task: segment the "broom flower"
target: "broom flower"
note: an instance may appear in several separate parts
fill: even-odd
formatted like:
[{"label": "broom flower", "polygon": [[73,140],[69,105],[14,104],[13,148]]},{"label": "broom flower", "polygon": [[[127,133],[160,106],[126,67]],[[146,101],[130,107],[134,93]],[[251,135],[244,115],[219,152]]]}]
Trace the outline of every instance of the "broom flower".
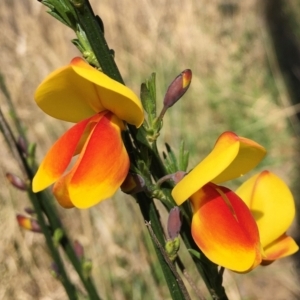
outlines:
[{"label": "broom flower", "polygon": [[265,149],[254,141],[238,136],[232,132],[225,132],[219,138],[210,154],[201,162],[177,184],[172,191],[172,195],[178,206],[190,198],[193,210],[193,215],[191,227],[192,235],[197,245],[210,260],[219,265],[238,272],[244,272],[255,266],[261,262],[261,249],[258,228],[256,223],[247,206],[240,197],[230,190],[218,184],[238,177],[246,173],[255,167],[262,159],[265,155]]},{"label": "broom flower", "polygon": [[[59,203],[66,208],[74,207],[83,208],[88,208],[113,195],[125,179],[129,169],[130,163],[129,158],[122,140],[121,133],[125,128],[125,122],[140,127],[144,119],[142,104],[137,96],[128,88],[87,64],[83,59],[77,57],[72,60],[70,64],[51,73],[38,87],[35,94],[36,103],[44,112],[56,119],[77,123],[58,139],[48,152],[41,164],[32,182],[33,192],[39,192],[54,183],[53,192]],[[72,157],[78,155],[74,165],[68,170]]]},{"label": "broom flower", "polygon": [[286,232],[293,222],[295,215],[295,205],[293,197],[287,185],[276,175],[268,171],[264,171],[255,175],[241,185],[236,192],[243,200],[249,208],[258,226],[261,244],[263,251],[262,265],[267,265],[280,258],[288,256],[297,252],[299,248],[298,246],[292,237],[288,236]]}]

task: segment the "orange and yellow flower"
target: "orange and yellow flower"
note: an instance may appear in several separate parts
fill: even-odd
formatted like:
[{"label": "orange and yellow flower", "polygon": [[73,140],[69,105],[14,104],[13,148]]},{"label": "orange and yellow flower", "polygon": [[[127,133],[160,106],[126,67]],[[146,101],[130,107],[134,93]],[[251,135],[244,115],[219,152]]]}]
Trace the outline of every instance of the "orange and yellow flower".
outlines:
[{"label": "orange and yellow flower", "polygon": [[287,185],[276,175],[268,171],[263,171],[249,179],[240,186],[236,192],[243,200],[250,209],[252,214],[256,221],[259,230],[261,246],[263,250],[262,265],[267,265],[275,260],[292,254],[298,251],[299,247],[291,237],[286,234],[286,232],[293,222],[295,215],[295,206],[293,197]]},{"label": "orange and yellow flower", "polygon": [[[296,252],[298,248],[293,239],[286,236],[285,232],[290,225],[294,217],[294,204],[292,196],[287,187],[279,178],[266,172],[256,176],[247,181],[236,193],[218,184],[242,176],[256,166],[266,154],[265,149],[254,141],[238,136],[231,132],[225,132],[219,138],[210,154],[178,183],[171,193],[178,205],[189,199],[193,209],[193,215],[191,227],[192,235],[197,245],[212,262],[237,272],[247,272],[261,264],[266,264],[276,259]],[[280,213],[286,200],[288,208],[282,217]],[[281,217],[285,220],[280,221]],[[276,221],[277,225],[272,224]],[[273,226],[272,230],[268,229]]]},{"label": "orange and yellow flower", "polygon": [[[39,107],[46,113],[52,117],[70,122],[77,123],[61,136],[51,148],[42,162],[33,180],[33,191],[37,192],[42,190],[54,183],[53,192],[59,203],[64,207],[88,208],[113,195],[123,182],[128,172],[130,163],[128,155],[122,141],[121,132],[126,129],[124,121],[137,127],[143,123],[144,117],[142,105],[137,96],[127,87],[115,81],[103,73],[93,68],[78,57],[72,60],[70,64],[51,73],[38,87],[35,94],[35,99]],[[79,155],[74,165],[68,170],[70,163],[74,155]]]}]

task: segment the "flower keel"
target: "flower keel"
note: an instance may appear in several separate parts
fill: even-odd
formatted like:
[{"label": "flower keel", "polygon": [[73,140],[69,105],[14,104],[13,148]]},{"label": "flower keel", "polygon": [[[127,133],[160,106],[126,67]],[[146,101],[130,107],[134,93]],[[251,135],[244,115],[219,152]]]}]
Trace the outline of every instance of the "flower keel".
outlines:
[{"label": "flower keel", "polygon": [[228,189],[224,187],[217,186],[213,184],[207,184],[191,197],[194,213],[192,221],[192,235],[195,241],[198,246],[210,260],[217,264],[238,272],[245,272],[253,266],[259,264],[261,260],[259,236],[257,226],[248,208],[238,196]]}]

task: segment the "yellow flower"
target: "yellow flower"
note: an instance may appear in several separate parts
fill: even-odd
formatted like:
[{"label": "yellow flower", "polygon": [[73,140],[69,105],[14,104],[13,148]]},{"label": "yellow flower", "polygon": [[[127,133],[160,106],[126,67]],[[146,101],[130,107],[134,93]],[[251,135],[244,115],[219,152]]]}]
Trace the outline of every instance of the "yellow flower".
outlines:
[{"label": "yellow flower", "polygon": [[235,193],[240,196],[250,209],[255,219],[259,229],[260,239],[263,250],[263,256],[262,265],[267,265],[275,260],[292,254],[298,251],[299,247],[291,237],[287,236],[286,232],[295,218],[295,206],[293,197],[289,189],[283,181],[274,174],[268,171],[263,171],[243,183]]},{"label": "yellow flower", "polygon": [[230,190],[217,184],[236,178],[246,173],[256,166],[262,159],[265,155],[266,151],[263,147],[251,140],[238,136],[232,132],[225,132],[219,138],[210,154],[179,182],[174,188],[172,194],[178,206],[188,199],[190,199],[193,210],[193,217],[191,227],[193,237],[197,245],[212,262],[238,272],[243,272],[248,270],[261,262],[261,253],[258,229],[254,219],[250,211],[240,197]]},{"label": "yellow flower", "polygon": [[[51,73],[38,87],[35,94],[35,99],[38,105],[44,112],[53,117],[70,122],[77,123],[66,132],[51,148],[42,162],[33,180],[33,191],[37,192],[42,190],[54,183],[53,192],[59,203],[64,207],[70,207],[87,208],[113,195],[123,182],[128,172],[130,163],[128,155],[122,141],[121,131],[126,129],[123,121],[138,127],[143,123],[144,118],[142,105],[137,96],[127,87],[115,81],[103,73],[93,68],[78,57],[72,60],[70,64]],[[70,170],[67,170],[73,156],[79,155],[75,163]]]}]

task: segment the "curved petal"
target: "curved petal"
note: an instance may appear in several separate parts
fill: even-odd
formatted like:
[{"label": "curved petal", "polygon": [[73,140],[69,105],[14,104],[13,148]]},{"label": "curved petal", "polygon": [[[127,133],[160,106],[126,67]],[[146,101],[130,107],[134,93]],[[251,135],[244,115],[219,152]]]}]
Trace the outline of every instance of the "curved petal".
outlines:
[{"label": "curved petal", "polygon": [[76,123],[90,117],[96,113],[104,110],[104,109],[100,102],[93,83],[85,80],[74,71],[71,65],[68,65],[53,72],[48,76],[44,80],[38,87],[35,93],[35,100],[38,106],[47,114],[55,118]]},{"label": "curved petal", "polygon": [[[70,199],[73,205],[79,208],[87,208],[113,195],[123,182],[129,170],[129,158],[122,141],[120,132],[124,125],[122,121],[107,111],[94,128],[83,148],[72,170],[55,185],[54,190],[55,195],[62,205],[68,205]],[[67,189],[68,193],[65,192]]]},{"label": "curved petal", "polygon": [[275,241],[264,248],[264,252],[266,256],[261,264],[265,265],[277,259],[288,256],[293,254],[299,250],[299,248],[295,241],[290,237],[285,234],[284,234],[276,240]]},{"label": "curved petal", "polygon": [[172,195],[179,206],[193,194],[208,182],[218,183],[233,179],[245,174],[257,165],[262,159],[266,153],[265,149],[261,146],[253,141],[239,136],[232,132],[224,132],[218,139],[211,153],[177,184],[172,191]]},{"label": "curved petal", "polygon": [[254,219],[249,210],[242,200],[229,189],[222,187],[218,187],[213,184],[207,184],[200,190],[191,197],[194,213],[192,221],[192,235],[196,243],[208,258],[215,263],[222,266],[238,272],[244,272],[250,269],[254,265],[261,263],[261,256],[258,229]]},{"label": "curved petal", "polygon": [[80,122],[72,127],[64,134],[58,139],[48,152],[40,165],[38,170],[32,181],[32,188],[34,192],[38,192],[44,189],[53,183],[64,173],[77,149],[79,144],[81,144],[81,140],[85,137],[85,132],[89,124],[94,122],[98,117],[97,115],[85,120]]},{"label": "curved petal", "polygon": [[126,121],[127,123],[132,124],[138,127],[142,124],[144,119],[144,115],[142,106],[141,102],[134,92],[124,85],[112,79],[103,73],[95,69],[88,64],[82,59],[79,57],[75,57],[71,62],[72,67],[75,72],[80,76],[90,82],[95,84],[95,90],[97,93],[103,107],[108,110],[112,112],[122,120]]},{"label": "curved petal", "polygon": [[241,185],[236,192],[243,200],[250,209],[257,223],[259,229],[262,246],[264,247],[270,244],[286,232],[293,220],[295,215],[295,206],[293,197],[288,187],[281,179],[271,172],[264,171],[252,177]]},{"label": "curved petal", "polygon": [[70,172],[65,175],[59,178],[60,179],[56,181],[53,187],[52,191],[55,197],[60,205],[65,208],[73,208],[74,206],[70,198],[68,189],[68,185],[71,177],[71,173]]}]

